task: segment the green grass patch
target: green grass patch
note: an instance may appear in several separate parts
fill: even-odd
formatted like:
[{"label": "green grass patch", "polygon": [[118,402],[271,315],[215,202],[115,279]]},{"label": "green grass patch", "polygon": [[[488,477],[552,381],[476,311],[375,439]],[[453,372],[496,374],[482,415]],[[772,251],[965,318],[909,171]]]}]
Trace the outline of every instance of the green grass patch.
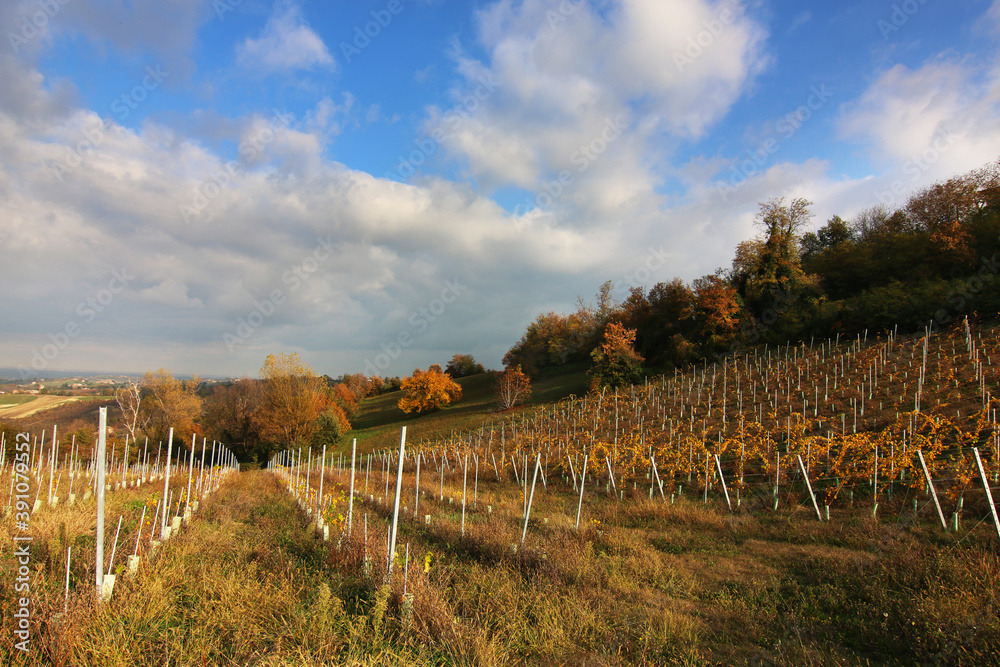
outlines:
[{"label": "green grass patch", "polygon": [[462,399],[455,404],[434,412],[417,416],[406,415],[396,406],[403,393],[393,392],[364,400],[359,413],[353,421],[354,428],[343,440],[339,451],[350,453],[351,438],[357,438],[359,452],[368,452],[398,446],[400,426],[407,426],[407,441],[412,443],[449,437],[453,432],[479,428],[485,423],[502,420],[520,412],[534,409],[543,404],[554,402],[575,394],[580,395],[586,391],[587,380],[585,367],[577,365],[564,367],[560,373],[545,375],[533,383],[531,402],[504,413],[497,413],[495,406],[495,397],[492,377],[484,374],[457,379],[463,390]]},{"label": "green grass patch", "polygon": [[0,406],[5,405],[21,405],[38,399],[36,395],[12,394],[4,394],[0,396]]}]

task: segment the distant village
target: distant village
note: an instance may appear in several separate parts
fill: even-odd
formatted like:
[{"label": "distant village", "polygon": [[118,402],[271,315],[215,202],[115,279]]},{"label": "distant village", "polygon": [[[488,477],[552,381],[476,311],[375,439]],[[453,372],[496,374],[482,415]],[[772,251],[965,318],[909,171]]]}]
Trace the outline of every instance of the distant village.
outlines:
[{"label": "distant village", "polygon": [[123,382],[125,378],[92,378],[70,377],[70,378],[20,383],[12,383],[0,384],[0,394],[55,395],[106,395]]}]

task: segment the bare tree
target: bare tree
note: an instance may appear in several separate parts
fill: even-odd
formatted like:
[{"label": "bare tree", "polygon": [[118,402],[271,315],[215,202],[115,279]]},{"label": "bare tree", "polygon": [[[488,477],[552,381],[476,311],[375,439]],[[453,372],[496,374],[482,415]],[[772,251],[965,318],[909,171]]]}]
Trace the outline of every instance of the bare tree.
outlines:
[{"label": "bare tree", "polygon": [[495,386],[497,395],[497,406],[500,411],[507,410],[527,400],[531,393],[531,380],[521,369],[520,365],[507,369],[497,374]]},{"label": "bare tree", "polygon": [[140,410],[141,402],[141,391],[139,383],[131,381],[127,381],[125,385],[115,390],[115,399],[122,413],[122,418],[123,424],[134,442],[138,441],[137,433],[139,429]]}]

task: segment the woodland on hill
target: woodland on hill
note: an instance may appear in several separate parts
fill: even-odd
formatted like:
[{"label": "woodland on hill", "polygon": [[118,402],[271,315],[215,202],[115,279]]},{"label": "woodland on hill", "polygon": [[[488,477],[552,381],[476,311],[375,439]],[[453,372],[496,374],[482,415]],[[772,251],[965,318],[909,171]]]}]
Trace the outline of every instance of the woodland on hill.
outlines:
[{"label": "woodland on hill", "polygon": [[847,220],[835,215],[816,231],[806,231],[812,219],[811,201],[774,199],[761,204],[756,220],[760,234],[738,245],[731,265],[687,284],[678,278],[646,289],[634,286],[622,304],[612,301],[613,283],[605,283],[591,304],[580,303],[576,312],[566,315],[550,312],[538,316],[504,358],[506,367],[519,365],[531,374],[568,363],[590,361],[611,321],[635,331],[635,348],[649,371],[667,371],[705,358],[715,360],[757,343],[784,343],[820,337],[889,331],[909,333],[958,321],[963,315],[990,317],[1000,312],[1000,281],[993,280],[1000,269],[1000,161],[921,189],[897,209],[878,203]]}]

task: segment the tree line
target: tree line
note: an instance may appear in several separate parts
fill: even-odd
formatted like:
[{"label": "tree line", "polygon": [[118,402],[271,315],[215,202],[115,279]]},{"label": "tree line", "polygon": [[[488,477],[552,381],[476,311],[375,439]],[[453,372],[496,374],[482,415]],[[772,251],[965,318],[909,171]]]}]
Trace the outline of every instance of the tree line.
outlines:
[{"label": "tree line", "polygon": [[328,382],[328,378],[318,375],[294,353],[267,356],[257,378],[244,378],[224,384],[206,385],[196,377],[186,380],[175,378],[165,369],[147,372],[138,382],[129,382],[116,390],[116,402],[121,414],[120,428],[134,441],[165,442],[172,427],[176,439],[183,443],[193,436],[223,441],[242,461],[265,460],[275,446],[297,444],[321,446],[335,443],[342,433],[350,429],[350,419],[357,412],[360,400],[371,391],[374,384],[384,385],[381,379],[347,378],[339,382]]},{"label": "tree line", "polygon": [[318,374],[294,352],[267,356],[257,378],[246,377],[220,384],[202,382],[197,376],[187,379],[176,378],[167,370],[148,371],[139,381],[128,382],[115,390],[115,401],[120,417],[117,428],[134,442],[165,443],[171,428],[180,447],[194,437],[222,441],[243,461],[265,461],[275,450],[293,447],[332,447],[349,431],[363,399],[397,391],[403,396],[396,403],[403,412],[419,414],[446,406],[461,397],[461,388],[453,379],[487,372],[485,368],[469,354],[455,354],[444,369],[434,364],[425,372],[417,368],[409,378],[368,376],[361,374],[346,374],[338,378]]},{"label": "tree line", "polygon": [[758,343],[779,343],[895,329],[902,333],[945,324],[965,315],[995,316],[1000,310],[1000,233],[1000,161],[918,190],[896,209],[881,202],[846,220],[836,215],[815,231],[806,231],[813,218],[811,202],[803,198],[770,200],[760,204],[755,223],[759,234],[737,246],[731,265],[687,283],[678,278],[646,288],[634,287],[620,304],[612,299],[613,283],[604,283],[591,303],[579,302],[576,312],[565,314],[550,312],[538,316],[504,357],[505,367],[521,367],[533,375],[573,362],[595,363],[591,376],[596,384],[620,384],[645,372],[661,372],[706,359],[717,359]]}]

